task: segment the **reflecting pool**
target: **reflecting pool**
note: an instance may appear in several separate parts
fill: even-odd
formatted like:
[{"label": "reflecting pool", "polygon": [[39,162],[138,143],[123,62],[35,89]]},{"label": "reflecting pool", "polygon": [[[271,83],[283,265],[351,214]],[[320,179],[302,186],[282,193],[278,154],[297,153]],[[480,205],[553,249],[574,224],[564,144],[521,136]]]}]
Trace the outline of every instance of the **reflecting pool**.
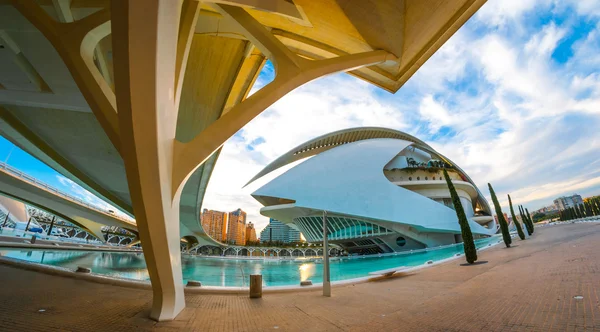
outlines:
[{"label": "reflecting pool", "polygon": [[[183,276],[184,280],[197,280],[208,286],[222,286],[233,287],[248,286],[249,274],[262,274],[265,286],[299,285],[300,281],[310,279],[315,283],[322,282],[322,259],[307,259],[287,260],[265,259],[253,260],[229,258],[214,258],[203,256],[182,255]],[[115,277],[142,280],[149,280],[143,254],[130,252],[109,252],[87,251],[13,249],[5,248],[0,250],[0,255],[43,264],[75,269],[79,266],[92,268],[93,272]],[[337,281],[367,276],[370,272],[402,266],[419,266],[430,260],[435,261],[446,259],[463,252],[462,243],[441,248],[416,251],[381,257],[373,256],[332,259],[330,265],[332,281]],[[498,236],[476,240],[476,246],[480,248],[497,243],[501,240]]]}]

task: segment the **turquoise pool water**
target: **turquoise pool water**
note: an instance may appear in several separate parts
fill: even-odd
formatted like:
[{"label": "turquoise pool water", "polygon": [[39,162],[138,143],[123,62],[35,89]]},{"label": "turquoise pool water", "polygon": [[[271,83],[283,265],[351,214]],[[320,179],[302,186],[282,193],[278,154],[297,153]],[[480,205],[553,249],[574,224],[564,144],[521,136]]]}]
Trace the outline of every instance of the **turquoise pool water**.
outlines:
[{"label": "turquoise pool water", "polygon": [[[225,259],[196,256],[182,255],[183,276],[184,280],[197,280],[208,286],[248,286],[249,274],[262,274],[265,286],[299,285],[300,281],[309,279],[316,283],[322,282],[322,263],[318,260],[278,260],[272,259],[250,260],[229,258]],[[79,266],[91,267],[93,272],[116,277],[143,280],[149,279],[143,255],[139,253],[119,252],[98,252],[86,251],[5,249],[0,249],[0,255],[32,262],[75,269]],[[336,259],[330,263],[332,281],[337,281],[367,276],[369,272],[402,266],[419,266],[430,260],[435,261],[446,259],[463,252],[462,243],[438,249],[432,249],[381,257],[363,257]],[[477,240],[476,244],[479,249],[502,239],[495,237]]]}]

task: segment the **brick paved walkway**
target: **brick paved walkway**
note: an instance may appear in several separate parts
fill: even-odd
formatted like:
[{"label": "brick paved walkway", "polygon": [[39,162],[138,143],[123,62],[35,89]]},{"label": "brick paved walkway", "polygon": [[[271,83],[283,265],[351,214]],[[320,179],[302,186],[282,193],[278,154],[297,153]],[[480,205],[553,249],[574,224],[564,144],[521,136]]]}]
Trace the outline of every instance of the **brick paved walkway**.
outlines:
[{"label": "brick paved walkway", "polygon": [[[149,330],[172,331],[263,331],[267,330],[290,331],[525,331],[600,331],[600,224],[570,224],[537,229],[533,238],[526,241],[515,240],[515,248],[505,249],[500,246],[480,253],[480,259],[489,263],[465,267],[458,260],[417,272],[412,275],[333,289],[333,298],[322,298],[319,292],[266,295],[263,299],[251,300],[243,296],[192,295],[187,297],[187,307],[175,321],[159,323],[147,319],[151,298],[150,292],[51,276],[0,265],[0,331],[144,331]],[[581,301],[573,296],[584,296]]]}]

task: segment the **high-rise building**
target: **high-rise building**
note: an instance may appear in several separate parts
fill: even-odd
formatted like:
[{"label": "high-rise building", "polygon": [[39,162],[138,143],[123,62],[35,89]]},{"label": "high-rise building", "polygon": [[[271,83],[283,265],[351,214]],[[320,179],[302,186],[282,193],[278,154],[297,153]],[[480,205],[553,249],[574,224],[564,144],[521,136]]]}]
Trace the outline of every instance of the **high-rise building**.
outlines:
[{"label": "high-rise building", "polygon": [[234,211],[229,213],[228,218],[227,237],[227,241],[234,244],[239,245],[245,245],[246,241],[246,212],[238,208],[238,209]]},{"label": "high-rise building", "polygon": [[275,219],[271,218],[268,226],[263,229],[260,235],[261,242],[273,242],[278,241],[286,243],[295,242],[300,242],[300,232],[297,230]]},{"label": "high-rise building", "polygon": [[566,196],[560,197],[554,200],[554,204],[560,211],[583,204],[583,200],[581,196],[577,194],[575,194],[571,196]]},{"label": "high-rise building", "polygon": [[256,232],[254,226],[255,225],[251,222],[249,222],[246,226],[246,243],[252,242],[256,242],[257,240]]},{"label": "high-rise building", "polygon": [[201,218],[201,223],[204,230],[209,236],[218,241],[227,241],[226,233],[228,214],[224,212],[216,211],[212,210],[204,209]]}]

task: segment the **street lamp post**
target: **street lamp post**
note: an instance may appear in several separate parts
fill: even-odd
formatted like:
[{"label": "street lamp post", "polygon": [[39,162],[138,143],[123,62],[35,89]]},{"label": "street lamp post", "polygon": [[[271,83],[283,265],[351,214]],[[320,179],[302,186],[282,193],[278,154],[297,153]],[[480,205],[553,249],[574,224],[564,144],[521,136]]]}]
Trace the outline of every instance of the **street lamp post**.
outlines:
[{"label": "street lamp post", "polygon": [[10,215],[10,212],[8,212],[2,226],[3,229],[5,227]]},{"label": "street lamp post", "polygon": [[47,235],[49,236],[53,235],[51,233],[53,228],[56,216],[53,216],[50,226],[48,230]]},{"label": "street lamp post", "polygon": [[327,212],[323,210],[323,296],[331,297],[330,273],[329,263],[328,240],[327,217]]},{"label": "street lamp post", "polygon": [[31,222],[32,217],[29,217],[29,219],[26,226],[25,231],[26,232],[28,231],[29,227],[29,226]]}]

